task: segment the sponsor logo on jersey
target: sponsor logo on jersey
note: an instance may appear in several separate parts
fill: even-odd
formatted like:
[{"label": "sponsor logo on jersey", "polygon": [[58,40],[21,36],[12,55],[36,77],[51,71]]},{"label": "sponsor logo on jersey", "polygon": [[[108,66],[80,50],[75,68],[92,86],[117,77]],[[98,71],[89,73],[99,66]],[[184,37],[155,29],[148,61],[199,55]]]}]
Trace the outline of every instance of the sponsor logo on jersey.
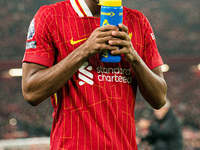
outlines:
[{"label": "sponsor logo on jersey", "polygon": [[[114,68],[108,68],[100,66],[96,68],[98,76],[97,74],[97,77],[98,81],[103,82],[101,81],[113,82],[128,83],[132,83],[132,79],[131,68],[122,68],[118,67]],[[93,85],[94,83],[93,79],[94,77],[92,73],[92,66],[90,66],[88,62],[86,62],[80,67],[78,76],[80,80],[79,83],[80,86],[84,85],[86,83],[90,85]]]},{"label": "sponsor logo on jersey", "polygon": [[93,69],[91,65],[90,67],[88,62],[85,62],[80,68],[79,70],[80,74],[79,72],[78,76],[82,81],[79,82],[79,85],[85,85],[83,84],[87,83],[91,85],[95,84],[94,83],[92,79],[93,79],[93,74],[89,71],[93,71],[91,70]]},{"label": "sponsor logo on jersey", "polygon": [[35,34],[35,19],[33,19],[30,24],[28,31],[27,38],[29,40],[33,39],[33,37]]},{"label": "sponsor logo on jersey", "polygon": [[132,81],[131,68],[120,68],[119,66],[115,68],[108,68],[100,66],[98,68],[97,66],[98,80],[100,81],[115,82],[127,83],[131,83]]}]

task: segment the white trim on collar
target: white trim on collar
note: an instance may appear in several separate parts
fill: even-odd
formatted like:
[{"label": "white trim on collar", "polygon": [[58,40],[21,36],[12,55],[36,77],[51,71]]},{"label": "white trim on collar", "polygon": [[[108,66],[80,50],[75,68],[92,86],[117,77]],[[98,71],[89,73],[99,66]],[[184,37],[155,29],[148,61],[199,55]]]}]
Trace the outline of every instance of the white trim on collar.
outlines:
[{"label": "white trim on collar", "polygon": [[[79,3],[81,7],[85,13],[88,17],[93,17],[93,16],[89,8],[85,2],[84,0],[78,0]],[[80,17],[84,17],[84,15],[80,10],[75,1],[76,0],[70,0],[72,6],[79,16]]]}]

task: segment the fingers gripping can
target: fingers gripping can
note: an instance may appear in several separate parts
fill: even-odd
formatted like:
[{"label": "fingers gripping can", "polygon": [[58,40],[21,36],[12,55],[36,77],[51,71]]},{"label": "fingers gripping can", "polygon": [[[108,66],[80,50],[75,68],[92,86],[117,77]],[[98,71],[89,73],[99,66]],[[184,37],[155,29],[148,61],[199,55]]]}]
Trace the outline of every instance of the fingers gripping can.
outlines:
[{"label": "fingers gripping can", "polygon": [[[100,26],[109,25],[113,25],[118,26],[119,23],[122,23],[123,19],[123,13],[122,0],[100,0],[101,10],[100,22]],[[104,50],[100,53],[99,57],[100,61],[104,62],[117,63],[121,61],[121,55],[112,55],[110,51],[108,50]]]}]

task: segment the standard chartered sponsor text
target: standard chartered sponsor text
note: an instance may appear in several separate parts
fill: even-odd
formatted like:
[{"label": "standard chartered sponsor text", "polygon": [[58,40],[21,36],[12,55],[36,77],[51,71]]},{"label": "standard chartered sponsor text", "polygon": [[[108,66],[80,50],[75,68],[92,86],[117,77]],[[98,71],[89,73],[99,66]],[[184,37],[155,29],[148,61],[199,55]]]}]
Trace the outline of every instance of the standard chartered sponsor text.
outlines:
[{"label": "standard chartered sponsor text", "polygon": [[100,66],[101,67],[97,67],[97,73],[101,75],[98,75],[98,80],[100,81],[115,82],[131,83],[132,83],[131,68],[126,69],[118,67],[116,68],[108,68]]}]

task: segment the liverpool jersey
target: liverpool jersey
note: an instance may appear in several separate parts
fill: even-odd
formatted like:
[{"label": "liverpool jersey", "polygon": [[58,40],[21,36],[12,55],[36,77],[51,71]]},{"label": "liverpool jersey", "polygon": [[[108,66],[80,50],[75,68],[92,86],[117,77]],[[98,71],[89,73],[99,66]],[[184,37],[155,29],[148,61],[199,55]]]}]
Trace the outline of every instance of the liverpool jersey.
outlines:
[{"label": "liverpool jersey", "polygon": [[[137,86],[137,82],[130,64],[125,60],[123,55],[120,63],[104,63],[99,61],[99,54],[88,59],[62,88],[50,97],[54,108],[53,119],[54,118],[51,135],[51,150],[106,150],[137,150],[134,114],[135,99]],[[30,62],[50,67],[60,62],[63,58],[67,57],[70,53],[86,41],[94,30],[100,26],[100,18],[93,17],[91,12],[86,4],[83,0],[67,0],[51,5],[41,7],[34,17],[29,27],[27,38],[25,55],[22,62]],[[138,11],[129,9],[124,6],[123,17],[123,22],[129,29],[129,35],[134,48],[149,68],[152,69],[163,64],[156,45],[155,38],[150,24],[144,15]]]}]

